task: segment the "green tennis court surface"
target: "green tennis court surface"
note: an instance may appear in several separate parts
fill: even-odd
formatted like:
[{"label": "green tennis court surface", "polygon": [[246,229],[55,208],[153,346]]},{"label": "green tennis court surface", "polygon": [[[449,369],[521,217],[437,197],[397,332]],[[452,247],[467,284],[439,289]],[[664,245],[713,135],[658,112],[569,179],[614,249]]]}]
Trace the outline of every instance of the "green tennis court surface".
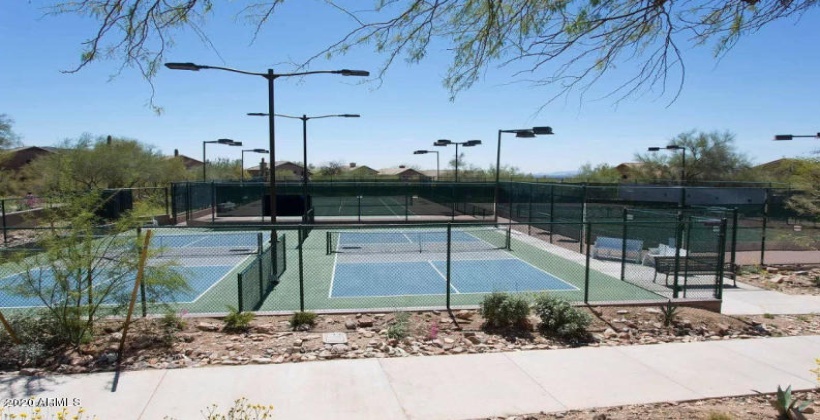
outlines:
[{"label": "green tennis court surface", "polygon": [[[261,311],[291,311],[300,309],[300,300],[303,295],[305,310],[354,310],[441,307],[446,305],[447,282],[446,231],[440,227],[415,229],[406,227],[387,229],[314,230],[304,242],[302,275],[300,280],[298,252],[288,249],[288,267],[280,281],[261,306]],[[451,240],[450,295],[452,305],[478,305],[485,294],[497,291],[520,293],[547,292],[576,302],[584,300],[585,278],[585,265],[561,256],[544,243],[543,247],[510,235],[509,251],[505,245],[508,235],[506,228],[469,228],[453,227]],[[591,269],[589,275],[589,301],[665,301],[662,296],[607,274]],[[288,231],[288,244],[298,243],[295,231]]]}]

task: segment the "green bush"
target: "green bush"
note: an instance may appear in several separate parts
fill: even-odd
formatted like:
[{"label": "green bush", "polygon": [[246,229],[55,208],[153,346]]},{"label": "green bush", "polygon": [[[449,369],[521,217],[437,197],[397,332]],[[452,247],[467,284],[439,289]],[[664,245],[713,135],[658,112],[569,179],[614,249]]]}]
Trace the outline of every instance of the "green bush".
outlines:
[{"label": "green bush", "polygon": [[496,328],[519,327],[525,326],[527,322],[527,317],[530,312],[530,307],[528,301],[522,297],[514,296],[501,292],[495,292],[485,296],[480,306],[480,314],[485,320],[488,327]]},{"label": "green bush", "polygon": [[317,314],[313,312],[297,312],[292,315],[290,321],[290,325],[293,330],[301,329],[300,327],[308,329],[314,326],[316,322]]},{"label": "green bush", "polygon": [[229,332],[243,332],[248,330],[250,326],[250,322],[254,319],[254,314],[250,312],[239,312],[235,307],[228,306],[229,314],[225,316],[224,321],[225,324],[224,329]]},{"label": "green bush", "polygon": [[568,339],[577,339],[586,336],[587,332],[586,330],[591,321],[590,317],[585,313],[575,308],[566,300],[546,294],[542,294],[535,297],[534,312],[541,319],[541,323],[538,329],[545,335]]},{"label": "green bush", "polygon": [[401,340],[405,338],[409,335],[410,328],[409,323],[410,314],[407,312],[397,312],[395,315],[395,320],[388,326],[387,333],[387,337],[391,339]]},{"label": "green bush", "polygon": [[679,314],[678,310],[678,306],[674,304],[669,300],[665,305],[661,305],[659,308],[661,312],[660,317],[662,322],[665,327],[668,327],[674,324],[677,320]]}]

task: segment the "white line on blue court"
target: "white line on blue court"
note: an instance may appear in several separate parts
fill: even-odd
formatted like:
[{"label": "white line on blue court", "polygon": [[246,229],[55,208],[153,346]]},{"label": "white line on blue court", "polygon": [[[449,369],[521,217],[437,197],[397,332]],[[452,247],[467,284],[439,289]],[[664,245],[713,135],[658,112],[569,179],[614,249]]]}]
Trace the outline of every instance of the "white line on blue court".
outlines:
[{"label": "white line on blue court", "polygon": [[[430,264],[433,269],[440,275],[445,282],[446,283],[447,281],[446,276],[437,269],[438,268],[434,265],[432,260],[427,260],[428,264]],[[455,292],[455,293],[460,294],[460,293],[456,287],[451,283],[450,286]]]},{"label": "white line on blue court", "polygon": [[[330,285],[328,293],[328,298],[332,298],[332,296],[334,281],[336,273],[337,261],[339,253],[338,252],[334,252],[334,258]],[[337,243],[337,250],[339,245]]]}]

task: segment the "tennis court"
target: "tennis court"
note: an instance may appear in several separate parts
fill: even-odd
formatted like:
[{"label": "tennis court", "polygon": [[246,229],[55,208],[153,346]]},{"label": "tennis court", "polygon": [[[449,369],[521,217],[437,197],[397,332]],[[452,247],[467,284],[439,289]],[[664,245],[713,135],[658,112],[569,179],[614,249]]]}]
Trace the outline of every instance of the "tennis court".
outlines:
[{"label": "tennis court", "polygon": [[393,216],[400,218],[415,214],[410,208],[413,204],[413,198],[404,196],[359,196],[355,197],[317,197],[313,198],[313,204],[316,216]]},{"label": "tennis court", "polygon": [[[574,301],[584,301],[585,293],[590,301],[663,301],[664,297],[652,291],[621,280],[613,270],[590,269],[587,275],[582,255],[531,237],[517,234],[504,226],[453,226],[450,234],[448,275],[448,244],[446,226],[399,226],[314,229],[304,243],[301,271],[298,253],[289,251],[289,268],[260,307],[262,311],[298,311],[303,300],[305,310],[353,310],[443,307],[448,295],[453,306],[477,306],[486,294],[494,292],[527,293],[545,292]],[[288,243],[297,243],[295,230],[285,234],[294,236]]]},{"label": "tennis court", "polygon": [[[270,232],[205,232],[181,234],[159,230],[153,236],[150,243],[151,253],[146,268],[146,277],[152,276],[152,267],[169,265],[169,269],[186,279],[189,288],[157,297],[158,302],[175,303],[192,312],[224,311],[225,304],[234,304],[237,295],[236,273],[258,255],[260,250],[269,246]],[[39,267],[23,272],[9,272],[6,266],[6,272],[0,275],[0,308],[28,308],[43,307],[40,297],[20,293],[21,286],[27,283],[30,291],[34,284],[40,290],[42,295],[49,299],[53,290],[57,297],[64,293],[58,285],[51,268]],[[106,290],[112,281],[117,283],[111,297],[133,290],[136,272],[122,272],[104,268],[95,270],[94,291]]]}]

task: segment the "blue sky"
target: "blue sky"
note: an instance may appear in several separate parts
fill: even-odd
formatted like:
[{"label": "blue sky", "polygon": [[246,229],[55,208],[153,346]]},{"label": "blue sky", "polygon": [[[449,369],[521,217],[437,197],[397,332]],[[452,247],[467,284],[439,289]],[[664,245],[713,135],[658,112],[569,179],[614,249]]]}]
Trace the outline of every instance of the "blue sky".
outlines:
[{"label": "blue sky", "polygon": [[[617,104],[611,99],[597,99],[617,85],[619,74],[614,74],[582,98],[573,94],[539,108],[555,93],[548,88],[509,83],[511,70],[491,70],[483,80],[451,101],[441,82],[451,58],[439,44],[419,66],[397,60],[380,85],[362,79],[327,75],[276,80],[276,112],[290,115],[361,114],[360,119],[323,119],[308,122],[308,157],[311,164],[340,161],[383,168],[406,164],[434,170],[435,155],[412,155],[415,149],[433,149],[432,143],[441,137],[459,141],[481,139],[485,144],[464,150],[467,162],[486,168],[495,162],[497,130],[550,125],[557,135],[530,139],[503,138],[502,161],[528,172],[572,171],[585,163],[618,165],[650,146],[662,146],[679,133],[693,129],[730,131],[736,134],[736,147],[758,164],[783,157],[805,157],[820,148],[818,139],[772,142],[775,133],[812,134],[820,131],[817,99],[820,95],[820,50],[816,45],[820,8],[801,18],[782,21],[746,38],[719,62],[712,57],[710,48],[684,48],[687,76],[681,96],[669,106],[669,98],[651,94],[630,98]],[[116,77],[118,61],[98,61],[76,74],[60,73],[77,65],[82,41],[93,35],[94,21],[74,16],[42,17],[45,1],[5,1],[0,6],[0,46],[4,58],[0,73],[0,111],[13,118],[25,145],[52,145],[84,133],[132,137],[172,155],[174,149],[201,160],[202,141],[228,137],[245,143],[243,148],[268,148],[267,119],[246,116],[246,112],[267,112],[267,87],[265,79],[212,70],[193,72],[159,70],[154,101],[165,109],[159,117],[147,105],[151,89],[135,70],[126,68]],[[177,34],[176,43],[167,54],[168,61],[182,61],[261,72],[271,67],[280,73],[293,70],[289,63],[306,59],[343,34],[351,22],[315,0],[286,2],[252,45],[253,28],[234,17],[243,2],[219,3],[204,28],[216,50],[207,47],[194,33]],[[375,72],[384,59],[366,46],[329,61],[317,61],[310,70],[361,69]],[[277,119],[276,160],[301,161],[301,121]],[[240,158],[239,148],[209,144],[208,157]],[[440,147],[442,168],[455,149]],[[257,163],[260,155],[246,154],[246,167]]]}]

